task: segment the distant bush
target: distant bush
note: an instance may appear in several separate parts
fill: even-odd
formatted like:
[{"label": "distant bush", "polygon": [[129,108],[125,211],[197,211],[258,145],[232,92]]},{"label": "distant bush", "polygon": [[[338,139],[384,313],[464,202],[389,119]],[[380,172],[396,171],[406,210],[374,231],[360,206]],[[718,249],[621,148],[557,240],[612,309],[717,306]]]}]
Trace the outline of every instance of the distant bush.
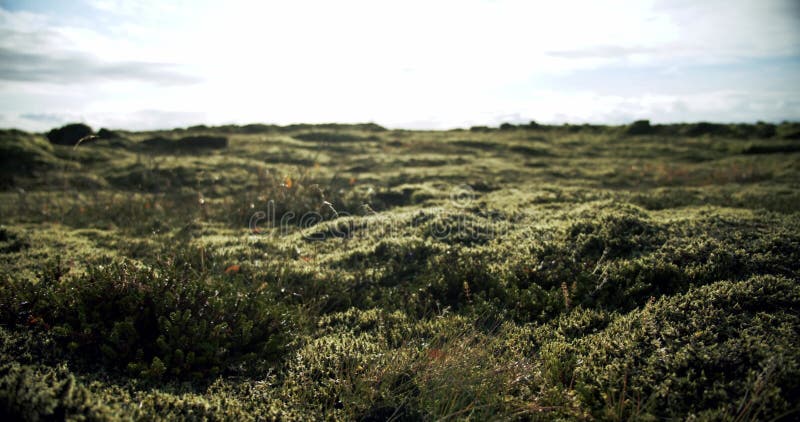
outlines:
[{"label": "distant bush", "polygon": [[693,137],[705,135],[716,134],[721,134],[727,132],[725,127],[723,125],[706,122],[698,122],[700,123],[689,124],[683,131],[684,135]]},{"label": "distant bush", "polygon": [[249,124],[240,127],[239,130],[242,133],[249,134],[268,133],[276,131],[277,127],[273,125],[257,124]]},{"label": "distant bush", "polygon": [[787,153],[791,153],[800,152],[800,144],[787,144],[769,144],[751,145],[747,147],[743,150],[743,154],[766,154]]},{"label": "distant bush", "polygon": [[778,137],[785,139],[797,140],[800,139],[800,123],[792,122],[783,122],[777,126],[776,131]]},{"label": "distant bush", "polygon": [[154,149],[163,149],[167,150],[170,149],[174,149],[175,145],[175,141],[161,136],[157,136],[155,137],[146,139],[141,142],[141,145],[147,148]]},{"label": "distant bush", "polygon": [[228,141],[227,137],[217,136],[207,136],[199,135],[197,136],[189,136],[180,138],[176,141],[178,149],[179,148],[191,150],[192,149],[222,149],[228,147]]},{"label": "distant bush", "polygon": [[313,142],[353,142],[374,141],[378,139],[371,136],[366,137],[349,133],[335,132],[308,132],[292,135],[293,138],[304,141]]},{"label": "distant bush", "polygon": [[628,125],[625,129],[625,134],[630,135],[647,135],[653,133],[653,129],[651,125],[649,120],[638,120]]},{"label": "distant bush", "polygon": [[494,150],[499,149],[503,145],[498,143],[489,141],[484,141],[465,139],[467,140],[458,140],[452,141],[452,144],[464,147],[481,149],[482,150]]},{"label": "distant bush", "polygon": [[177,152],[182,151],[187,152],[210,149],[225,149],[228,145],[228,137],[204,135],[197,135],[195,136],[187,136],[179,138],[175,140],[159,136],[142,141],[140,145],[148,149],[166,152]]},{"label": "distant bush", "polygon": [[101,139],[114,139],[122,137],[116,132],[105,128],[101,128],[97,133],[97,136]]},{"label": "distant bush", "polygon": [[288,133],[288,132],[305,131],[332,131],[349,130],[360,131],[379,132],[386,131],[387,129],[374,123],[352,124],[324,123],[319,124],[292,124],[284,126],[278,126],[281,132]]},{"label": "distant bush", "polygon": [[547,156],[552,155],[550,150],[542,148],[533,147],[525,145],[514,145],[509,148],[510,151],[528,156]]},{"label": "distant bush", "polygon": [[773,124],[759,121],[754,126],[748,125],[742,125],[748,127],[752,127],[755,137],[760,138],[771,138],[777,135],[777,126]]},{"label": "distant bush", "polygon": [[490,132],[492,129],[487,126],[473,126],[468,129],[472,132]]},{"label": "distant bush", "polygon": [[682,129],[682,135],[693,137],[708,135],[715,136],[724,136],[736,138],[768,138],[774,136],[775,132],[774,125],[765,124],[749,125],[744,124],[740,125],[702,122],[684,125]]},{"label": "distant bush", "polygon": [[67,145],[71,146],[76,144],[81,139],[93,134],[93,130],[87,125],[80,123],[76,123],[72,124],[69,124],[57,129],[53,129],[47,133],[47,137],[51,143],[59,145]]},{"label": "distant bush", "polygon": [[[694,137],[703,136],[726,137],[740,139],[766,139],[779,136],[782,128],[770,123],[760,122],[753,124],[735,124],[700,122],[695,123],[667,124],[651,125],[649,129],[650,133],[665,136],[685,136]],[[629,131],[634,130],[631,126],[644,123],[634,122],[633,124],[623,128],[625,132],[631,134]],[[647,129],[642,125],[641,130]]]},{"label": "distant bush", "polygon": [[352,125],[355,129],[373,132],[380,132],[387,131],[388,129],[382,126],[375,123],[363,123],[359,124]]},{"label": "distant bush", "polygon": [[499,127],[500,130],[511,130],[516,129],[516,126],[510,123],[502,123]]}]

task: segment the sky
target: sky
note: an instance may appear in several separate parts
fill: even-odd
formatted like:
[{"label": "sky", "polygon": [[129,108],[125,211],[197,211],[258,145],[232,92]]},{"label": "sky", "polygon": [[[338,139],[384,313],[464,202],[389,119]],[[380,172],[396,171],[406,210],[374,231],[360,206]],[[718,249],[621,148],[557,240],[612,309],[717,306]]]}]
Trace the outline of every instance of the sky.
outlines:
[{"label": "sky", "polygon": [[697,121],[740,122],[800,120],[800,0],[553,1],[479,0],[325,1],[194,1],[118,0],[28,1],[0,0],[0,126],[40,132],[70,122],[83,122],[95,127],[144,130],[204,124],[374,122],[390,128],[443,129],[510,122],[623,124],[640,118],[659,123]]}]

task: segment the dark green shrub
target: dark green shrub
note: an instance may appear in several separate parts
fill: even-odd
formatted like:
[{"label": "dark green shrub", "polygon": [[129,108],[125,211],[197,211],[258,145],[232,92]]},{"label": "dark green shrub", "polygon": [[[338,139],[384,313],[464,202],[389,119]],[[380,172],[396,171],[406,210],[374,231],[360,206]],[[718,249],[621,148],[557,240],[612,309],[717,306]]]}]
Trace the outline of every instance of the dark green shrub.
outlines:
[{"label": "dark green shrub", "polygon": [[719,135],[721,136],[728,135],[732,132],[726,125],[706,122],[699,122],[697,123],[691,124],[685,127],[683,134],[687,136],[694,137],[705,135]]},{"label": "dark green shrub", "polygon": [[320,130],[332,131],[349,130],[377,132],[387,131],[387,129],[375,123],[350,124],[328,123],[322,123],[320,124],[292,124],[284,126],[278,126],[281,132],[287,133],[286,132]]},{"label": "dark green shrub", "polygon": [[207,149],[220,149],[228,147],[228,141],[227,137],[219,136],[197,135],[199,136],[190,136],[179,138],[176,142],[176,147],[184,150]]},{"label": "dark green shrub", "polygon": [[149,138],[141,142],[140,146],[148,150],[165,153],[172,152],[192,152],[213,149],[225,149],[228,145],[228,141],[227,137],[220,136],[200,135],[194,136],[187,136],[176,139],[172,139],[160,136]]},{"label": "dark green shrub", "polygon": [[251,134],[255,134],[276,132],[278,129],[275,125],[255,124],[247,124],[239,128],[239,133]]},{"label": "dark green shrub", "polygon": [[97,133],[97,136],[102,139],[114,139],[122,137],[116,132],[105,128],[101,128]]},{"label": "dark green shrub", "polygon": [[383,132],[388,130],[388,129],[382,126],[375,123],[369,122],[371,123],[363,123],[354,125],[355,129],[373,132]]},{"label": "dark green shrub", "polygon": [[53,129],[47,133],[47,137],[52,144],[63,145],[73,146],[80,140],[93,134],[93,130],[87,125],[80,123],[75,123],[73,124],[69,124],[57,129]]},{"label": "dark green shrub", "polygon": [[777,127],[775,124],[758,121],[755,126],[749,126],[753,128],[752,131],[753,132],[752,136],[758,138],[771,138],[776,136],[777,132]]},{"label": "dark green shrub", "polygon": [[245,290],[230,280],[217,281],[198,274],[191,266],[167,263],[150,270],[125,261],[90,267],[85,277],[63,278],[64,269],[57,265],[36,284],[20,285],[3,295],[15,294],[15,300],[25,299],[16,316],[5,314],[6,322],[27,323],[38,321],[38,325],[51,330],[63,346],[84,363],[99,359],[133,374],[157,379],[163,376],[198,377],[262,366],[279,358],[283,346],[288,323],[266,294],[251,289]]},{"label": "dark green shrub", "polygon": [[789,122],[785,121],[777,126],[776,130],[778,138],[796,140],[800,139],[800,122]]},{"label": "dark green shrub", "polygon": [[637,120],[632,123],[625,128],[625,134],[630,135],[647,135],[653,133],[653,129],[651,125],[649,120]]},{"label": "dark green shrub", "polygon": [[345,142],[355,142],[374,141],[378,139],[377,137],[371,136],[366,137],[358,135],[342,132],[306,132],[308,133],[303,133],[292,135],[293,138],[303,141],[312,142],[330,142],[334,143]]},{"label": "dark green shrub", "polygon": [[161,136],[150,138],[144,140],[139,144],[144,148],[156,150],[169,150],[175,148],[175,141]]},{"label": "dark green shrub", "polygon": [[468,140],[460,140],[452,141],[452,144],[464,147],[480,149],[481,150],[495,150],[499,149],[502,145],[498,143],[489,141],[472,140],[466,139]]},{"label": "dark green shrub", "polygon": [[528,156],[548,156],[552,155],[550,151],[546,149],[534,147],[523,145],[514,145],[509,148],[510,151],[522,154]]},{"label": "dark green shrub", "polygon": [[787,144],[759,144],[751,145],[745,148],[742,152],[744,154],[770,154],[789,153],[793,153],[800,152],[800,144]]}]

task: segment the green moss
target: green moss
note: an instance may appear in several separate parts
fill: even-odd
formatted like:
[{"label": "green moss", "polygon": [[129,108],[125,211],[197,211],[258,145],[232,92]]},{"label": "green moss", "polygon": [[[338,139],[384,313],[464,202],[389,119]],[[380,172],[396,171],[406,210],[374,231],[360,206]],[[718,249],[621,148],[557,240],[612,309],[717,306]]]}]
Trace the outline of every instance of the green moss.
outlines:
[{"label": "green moss", "polygon": [[649,416],[674,417],[694,414],[705,417],[770,419],[795,409],[794,399],[798,392],[798,351],[797,317],[787,311],[797,306],[800,295],[797,284],[789,279],[776,277],[757,277],[739,282],[718,282],[680,295],[655,302],[614,322],[604,331],[577,342],[577,357],[586,365],[576,365],[576,388],[601,418],[620,418]]},{"label": "green moss", "polygon": [[29,421],[50,420],[111,420],[115,414],[111,408],[100,403],[95,396],[62,366],[55,368],[40,368],[15,364],[0,365],[0,418],[7,420],[25,420]]},{"label": "green moss", "polygon": [[[626,127],[517,125],[438,132],[384,130],[373,125],[223,126],[125,134],[125,143],[96,142],[76,148],[49,144],[40,136],[5,130],[0,141],[14,162],[0,189],[0,403],[8,419],[154,419],[268,420],[503,419],[541,420],[768,419],[794,416],[798,392],[797,281],[800,270],[800,160],[787,149],[797,125],[652,125],[639,122]],[[143,139],[206,136],[227,137],[227,149],[202,153],[170,153],[141,149]]]},{"label": "green moss", "polygon": [[13,130],[1,130],[0,135],[0,188],[7,188],[22,182],[18,179],[24,179],[36,175],[43,177],[49,171],[66,167],[75,168],[74,164],[62,160],[55,156],[53,146],[42,137]]}]

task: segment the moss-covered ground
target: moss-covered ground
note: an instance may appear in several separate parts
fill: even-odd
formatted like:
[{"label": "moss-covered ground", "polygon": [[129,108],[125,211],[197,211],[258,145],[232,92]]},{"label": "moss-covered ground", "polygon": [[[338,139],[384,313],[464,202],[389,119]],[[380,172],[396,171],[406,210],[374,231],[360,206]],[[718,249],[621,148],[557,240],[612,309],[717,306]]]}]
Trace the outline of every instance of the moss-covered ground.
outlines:
[{"label": "moss-covered ground", "polygon": [[[270,420],[790,420],[800,417],[800,146],[797,125],[679,125],[663,127],[640,123],[626,127],[529,125],[445,131],[386,130],[375,125],[325,125],[196,127],[164,132],[124,132],[75,146],[51,145],[43,135],[6,130],[0,136],[0,420],[32,420]],[[172,148],[169,141],[189,135],[227,136],[225,148]]]}]

